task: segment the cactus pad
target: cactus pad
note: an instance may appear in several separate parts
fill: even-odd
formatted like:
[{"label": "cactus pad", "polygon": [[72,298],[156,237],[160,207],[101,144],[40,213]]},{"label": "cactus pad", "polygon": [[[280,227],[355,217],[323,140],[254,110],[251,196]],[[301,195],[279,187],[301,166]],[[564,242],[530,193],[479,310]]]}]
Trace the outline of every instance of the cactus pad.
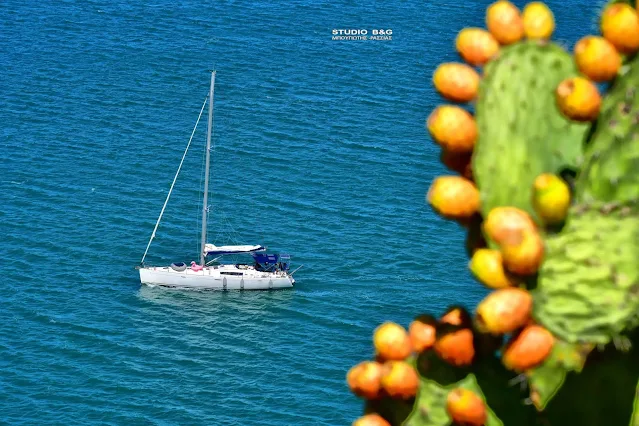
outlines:
[{"label": "cactus pad", "polygon": [[579,74],[571,56],[557,45],[548,42],[528,41],[503,48],[499,57],[486,66],[476,109],[476,117],[479,129],[479,136],[473,157],[473,173],[481,194],[482,212],[485,216],[492,208],[499,206],[512,206],[520,208],[536,217],[530,198],[530,189],[537,175],[546,172],[556,173],[565,168],[573,169],[578,166],[583,147],[583,140],[590,125],[571,122],[562,116],[556,105],[555,90],[561,80]]},{"label": "cactus pad", "polygon": [[567,342],[583,342],[605,344],[624,330],[635,324],[639,310],[639,225],[636,210],[626,207],[616,208],[608,204],[590,206],[581,204],[573,207],[567,224],[561,235],[547,238],[547,255],[539,274],[538,286],[534,293],[535,300],[533,316],[554,334]]},{"label": "cactus pad", "polygon": [[[446,386],[441,385],[435,381],[428,379],[422,378],[414,409],[413,411],[403,424],[403,426],[447,426],[451,423],[451,419],[447,411],[446,405],[449,392],[458,387],[464,388],[472,391],[485,400],[484,395],[473,374],[470,374],[460,381]],[[485,426],[502,426],[503,424],[487,406],[488,418]]]},{"label": "cactus pad", "polygon": [[623,68],[621,75],[605,98],[600,116],[585,154],[584,168],[577,182],[576,200],[589,203],[594,201],[613,202],[620,204],[639,204],[639,58],[635,58],[631,63]]}]

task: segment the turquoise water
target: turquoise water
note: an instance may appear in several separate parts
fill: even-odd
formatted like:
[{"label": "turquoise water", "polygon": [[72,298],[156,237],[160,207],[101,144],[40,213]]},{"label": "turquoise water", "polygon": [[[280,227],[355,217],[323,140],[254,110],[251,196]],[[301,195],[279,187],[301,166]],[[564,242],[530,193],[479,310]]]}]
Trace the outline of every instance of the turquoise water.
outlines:
[{"label": "turquoise water", "polygon": [[[348,392],[343,379],[349,367],[370,355],[373,328],[388,318],[406,325],[414,315],[427,310],[439,314],[449,303],[473,304],[485,293],[467,273],[462,228],[435,217],[423,200],[431,179],[445,171],[438,163],[438,151],[424,131],[424,119],[439,101],[429,79],[438,62],[456,59],[452,41],[462,26],[481,26],[487,1],[453,2],[391,2],[365,6],[350,2],[156,2],[142,6],[136,2],[81,0],[27,2],[4,0],[0,6],[0,94],[0,224],[3,288],[0,298],[0,421],[9,424],[111,424],[348,425],[360,412],[361,403]],[[294,290],[274,292],[189,292],[141,287],[134,266],[139,262],[207,91],[210,69],[217,69],[210,242],[261,244],[293,255],[293,268],[303,264]],[[148,259],[156,264],[197,259],[204,120],[199,129]],[[595,31],[595,10],[576,1],[550,1],[559,23],[557,37],[570,46],[578,37]],[[333,28],[393,29],[392,41],[332,41]]]}]

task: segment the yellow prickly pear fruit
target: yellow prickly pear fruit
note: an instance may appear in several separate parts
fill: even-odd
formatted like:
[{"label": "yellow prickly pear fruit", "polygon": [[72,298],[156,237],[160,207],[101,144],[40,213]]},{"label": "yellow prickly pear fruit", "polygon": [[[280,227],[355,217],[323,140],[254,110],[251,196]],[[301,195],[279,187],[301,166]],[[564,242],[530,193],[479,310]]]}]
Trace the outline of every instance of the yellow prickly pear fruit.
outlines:
[{"label": "yellow prickly pear fruit", "polygon": [[512,3],[506,0],[499,0],[489,6],[486,13],[486,24],[489,31],[501,45],[506,45],[511,44],[521,40],[524,34],[524,27],[522,18],[519,9]]},{"label": "yellow prickly pear fruit", "polygon": [[491,210],[485,219],[482,226],[486,235],[495,242],[500,245],[513,236],[518,234],[522,229],[535,229],[536,225],[528,213],[518,208],[502,206],[494,208]]},{"label": "yellow prickly pear fruit", "polygon": [[514,287],[510,287],[497,290],[488,295],[476,308],[476,314],[475,323],[480,331],[495,334],[503,334],[512,332],[528,323],[531,314],[533,301],[531,295],[525,290]]},{"label": "yellow prickly pear fruit", "polygon": [[476,66],[480,66],[485,64],[493,58],[499,52],[499,44],[492,34],[485,30],[478,28],[466,28],[460,31],[456,39],[456,48],[461,57],[470,64]]},{"label": "yellow prickly pear fruit", "polygon": [[601,31],[604,37],[614,45],[618,51],[627,54],[632,53],[639,49],[639,16],[636,10],[629,5],[624,3],[617,3],[607,6],[604,10],[601,20]]},{"label": "yellow prickly pear fruit", "polygon": [[508,345],[503,352],[502,359],[504,366],[511,370],[522,372],[532,368],[543,362],[551,353],[554,343],[554,337],[548,330],[541,326],[533,324],[525,327]]},{"label": "yellow prickly pear fruit", "polygon": [[527,4],[523,10],[523,22],[524,32],[527,38],[532,39],[549,39],[551,36],[555,28],[555,23],[553,14],[547,5],[542,2],[532,2]]},{"label": "yellow prickly pear fruit", "polygon": [[514,234],[500,246],[503,258],[504,265],[506,269],[514,273],[522,275],[530,275],[536,273],[539,269],[543,260],[544,252],[544,243],[537,229],[524,229]]},{"label": "yellow prickly pear fruit", "polygon": [[561,112],[568,118],[575,121],[585,122],[594,120],[598,116],[601,105],[601,97],[597,88],[590,80],[582,77],[574,77],[563,80],[556,89],[556,98],[558,106]]},{"label": "yellow prickly pear fruit", "polygon": [[620,55],[612,43],[602,37],[594,36],[586,36],[579,40],[575,46],[574,53],[576,63],[580,72],[595,82],[600,82],[612,80],[618,74],[622,61]]},{"label": "yellow prickly pear fruit", "polygon": [[427,128],[435,141],[443,148],[451,152],[469,152],[473,150],[477,137],[477,127],[473,116],[468,112],[460,107],[449,105],[441,105],[432,112],[427,121]]},{"label": "yellow prickly pear fruit", "polygon": [[382,417],[376,413],[372,413],[363,416],[355,420],[352,424],[352,426],[391,426],[391,424]]},{"label": "yellow prickly pear fruit", "polygon": [[447,218],[461,220],[469,218],[479,211],[480,205],[480,197],[478,189],[471,181],[460,176],[441,176],[434,180],[427,194],[427,201],[437,213]]},{"label": "yellow prickly pear fruit", "polygon": [[495,289],[503,288],[512,286],[517,283],[507,275],[504,268],[502,255],[499,250],[485,249],[476,250],[469,263],[469,267],[474,276],[487,287]]},{"label": "yellow prickly pear fruit", "polygon": [[437,91],[446,99],[458,102],[468,102],[474,99],[478,92],[480,79],[479,75],[473,68],[466,64],[456,63],[442,63],[435,71],[433,77],[433,82]]},{"label": "yellow prickly pear fruit", "polygon": [[385,322],[374,330],[373,342],[376,352],[381,359],[388,360],[403,360],[409,356],[412,350],[411,343],[408,333],[405,328],[398,324],[391,322]]},{"label": "yellow prickly pear fruit", "polygon": [[487,410],[484,401],[476,394],[468,389],[460,388],[455,388],[448,394],[447,399],[446,407],[449,414],[455,424],[459,424],[471,426],[484,426],[487,420]]},{"label": "yellow prickly pear fruit", "polygon": [[548,225],[558,224],[564,221],[570,206],[571,196],[569,187],[565,181],[558,176],[550,173],[543,173],[536,178],[533,185],[532,203],[535,210],[544,223]]}]

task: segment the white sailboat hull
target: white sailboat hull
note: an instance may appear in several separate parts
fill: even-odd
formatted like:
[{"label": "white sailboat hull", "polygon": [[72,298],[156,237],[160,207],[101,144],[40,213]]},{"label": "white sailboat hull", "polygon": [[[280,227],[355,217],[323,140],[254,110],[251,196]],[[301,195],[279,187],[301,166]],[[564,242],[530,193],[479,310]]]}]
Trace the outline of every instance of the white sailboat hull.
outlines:
[{"label": "white sailboat hull", "polygon": [[250,267],[241,269],[233,265],[223,265],[214,267],[206,267],[198,272],[188,268],[183,271],[177,271],[169,267],[143,267],[139,269],[141,284],[153,285],[180,288],[197,289],[240,290],[262,290],[292,288],[295,282],[293,277],[283,272],[261,272]]}]

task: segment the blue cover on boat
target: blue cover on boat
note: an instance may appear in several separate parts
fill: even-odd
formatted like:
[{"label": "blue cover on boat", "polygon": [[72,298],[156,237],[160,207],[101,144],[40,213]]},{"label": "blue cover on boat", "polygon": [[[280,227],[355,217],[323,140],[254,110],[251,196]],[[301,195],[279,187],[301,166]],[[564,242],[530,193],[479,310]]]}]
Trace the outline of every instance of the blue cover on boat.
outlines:
[{"label": "blue cover on boat", "polygon": [[267,265],[271,265],[276,264],[279,260],[279,255],[275,254],[253,253],[252,255],[255,261],[260,264]]}]

